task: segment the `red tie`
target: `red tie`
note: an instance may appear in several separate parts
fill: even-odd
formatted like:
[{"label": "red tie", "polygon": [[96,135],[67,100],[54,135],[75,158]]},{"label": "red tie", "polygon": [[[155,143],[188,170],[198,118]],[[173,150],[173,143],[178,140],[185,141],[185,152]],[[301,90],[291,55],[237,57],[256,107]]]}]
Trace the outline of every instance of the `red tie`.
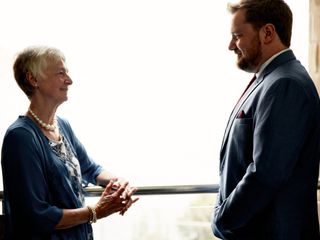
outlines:
[{"label": "red tie", "polygon": [[252,79],[251,79],[249,83],[243,92],[238,100],[236,106],[238,104],[240,100],[251,85],[256,79],[256,75],[254,75]]}]

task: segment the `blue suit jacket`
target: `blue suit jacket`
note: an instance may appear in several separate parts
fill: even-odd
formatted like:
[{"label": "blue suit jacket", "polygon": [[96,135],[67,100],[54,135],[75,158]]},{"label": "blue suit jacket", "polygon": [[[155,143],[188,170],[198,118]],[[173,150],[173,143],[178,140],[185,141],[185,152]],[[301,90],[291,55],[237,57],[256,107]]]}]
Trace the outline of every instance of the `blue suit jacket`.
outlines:
[{"label": "blue suit jacket", "polygon": [[212,226],[213,231],[216,236],[224,239],[251,240],[312,240],[319,239],[319,227],[317,211],[317,187],[319,167],[320,117],[319,97],[313,82],[305,69],[295,57],[290,49],[276,57],[259,76],[233,111],[228,122],[222,144],[220,159],[220,189],[217,200]]}]

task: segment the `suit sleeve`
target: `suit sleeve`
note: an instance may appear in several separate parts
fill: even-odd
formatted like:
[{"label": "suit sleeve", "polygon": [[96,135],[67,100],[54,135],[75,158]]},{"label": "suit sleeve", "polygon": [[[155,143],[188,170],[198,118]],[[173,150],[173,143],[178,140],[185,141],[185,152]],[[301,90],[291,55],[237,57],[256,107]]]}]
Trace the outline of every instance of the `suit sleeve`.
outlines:
[{"label": "suit sleeve", "polygon": [[253,160],[247,168],[244,176],[227,198],[223,200],[216,206],[213,224],[213,231],[218,235],[227,239],[247,225],[262,210],[268,205],[277,193],[287,182],[290,177],[297,162],[308,133],[312,131],[310,123],[314,112],[315,104],[312,102],[304,88],[295,80],[283,78],[275,82],[260,98],[253,119]]}]

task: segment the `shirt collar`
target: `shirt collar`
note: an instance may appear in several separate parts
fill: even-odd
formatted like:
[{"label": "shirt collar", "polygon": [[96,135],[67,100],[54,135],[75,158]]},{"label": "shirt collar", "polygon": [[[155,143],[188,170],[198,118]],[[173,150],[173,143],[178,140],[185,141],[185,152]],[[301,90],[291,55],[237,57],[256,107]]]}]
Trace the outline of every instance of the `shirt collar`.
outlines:
[{"label": "shirt collar", "polygon": [[257,78],[260,76],[263,71],[271,61],[284,52],[291,50],[288,48],[286,49],[285,49],[275,54],[271,57],[265,62],[262,64],[258,72],[255,74]]}]

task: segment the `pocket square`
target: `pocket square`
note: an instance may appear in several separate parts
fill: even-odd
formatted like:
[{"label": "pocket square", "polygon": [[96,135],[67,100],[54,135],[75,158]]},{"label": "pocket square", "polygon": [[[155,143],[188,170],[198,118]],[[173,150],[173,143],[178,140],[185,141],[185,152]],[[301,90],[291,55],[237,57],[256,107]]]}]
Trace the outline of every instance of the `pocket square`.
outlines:
[{"label": "pocket square", "polygon": [[237,118],[245,118],[246,116],[245,112],[242,110],[241,110],[238,115]]}]

